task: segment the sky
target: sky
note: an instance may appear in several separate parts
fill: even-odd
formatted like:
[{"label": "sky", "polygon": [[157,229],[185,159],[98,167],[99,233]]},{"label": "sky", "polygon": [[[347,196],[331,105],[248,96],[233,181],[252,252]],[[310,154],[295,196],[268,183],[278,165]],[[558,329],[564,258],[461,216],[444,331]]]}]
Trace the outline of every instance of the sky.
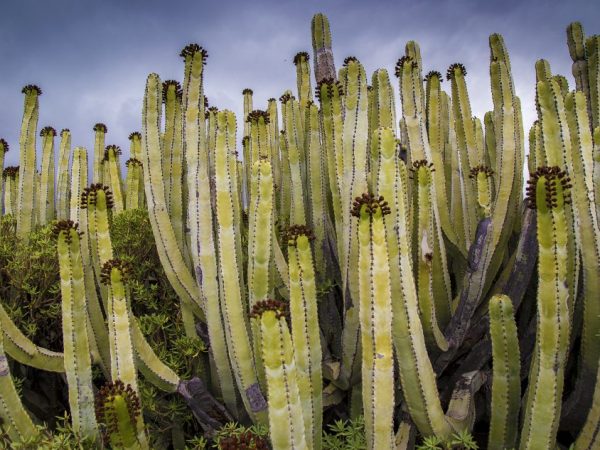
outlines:
[{"label": "sky", "polygon": [[[587,35],[600,33],[600,5],[598,0],[548,1],[445,0],[355,1],[329,0],[208,1],[106,0],[3,0],[0,21],[0,135],[9,142],[11,149],[7,155],[5,165],[18,165],[18,138],[23,110],[22,86],[34,84],[41,86],[39,130],[46,125],[71,129],[73,146],[83,146],[93,151],[93,125],[101,121],[109,127],[105,143],[120,145],[124,152],[123,160],[128,158],[128,134],[141,128],[142,99],[147,75],[155,71],[161,78],[183,80],[183,62],[178,53],[187,44],[195,42],[207,49],[209,54],[205,71],[205,92],[211,105],[237,112],[239,130],[242,126],[242,90],[250,87],[254,92],[254,108],[265,109],[268,97],[278,98],[287,88],[296,91],[294,55],[300,51],[312,52],[310,24],[313,13],[324,12],[330,20],[336,68],[340,67],[345,56],[356,56],[364,65],[369,75],[378,68],[386,68],[391,75],[407,41],[414,40],[420,44],[425,73],[433,69],[445,73],[450,64],[461,61],[467,68],[467,82],[473,113],[481,118],[492,106],[489,82],[489,57],[488,36],[492,33],[502,33],[509,51],[517,93],[521,97],[526,133],[535,118],[535,61],[540,58],[548,59],[554,73],[565,75],[574,88],[565,30],[570,21],[581,21]],[[398,80],[392,76],[398,106]],[[448,82],[442,85],[449,92]]]}]

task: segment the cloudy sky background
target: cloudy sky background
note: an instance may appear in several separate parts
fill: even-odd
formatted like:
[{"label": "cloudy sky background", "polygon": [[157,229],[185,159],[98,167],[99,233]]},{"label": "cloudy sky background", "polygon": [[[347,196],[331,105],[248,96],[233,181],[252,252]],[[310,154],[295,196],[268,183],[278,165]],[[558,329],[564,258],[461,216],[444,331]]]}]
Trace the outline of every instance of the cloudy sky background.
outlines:
[{"label": "cloudy sky background", "polygon": [[[600,7],[597,0],[545,1],[406,0],[398,1],[372,0],[368,2],[333,0],[197,1],[117,0],[90,1],[76,0],[3,0],[0,18],[0,136],[8,141],[12,149],[6,156],[6,165],[18,165],[18,140],[23,104],[22,86],[32,83],[41,86],[39,129],[47,125],[72,130],[72,144],[93,149],[93,125],[100,121],[108,126],[107,143],[121,145],[127,160],[129,132],[141,129],[142,98],[147,74],[157,71],[163,79],[182,79],[184,65],[178,53],[187,43],[196,42],[209,50],[205,79],[205,91],[211,105],[236,111],[241,127],[242,89],[253,88],[255,108],[265,108],[267,98],[280,96],[286,88],[296,90],[293,56],[304,49],[312,54],[310,23],[313,13],[322,12],[329,16],[333,37],[333,49],[338,69],[346,56],[354,55],[362,62],[369,74],[381,66],[391,73],[408,40],[416,40],[421,47],[425,72],[434,69],[444,73],[450,64],[461,61],[468,70],[467,82],[474,114],[480,117],[491,108],[488,37],[493,32],[502,33],[509,50],[517,92],[522,100],[526,132],[535,117],[534,93],[535,81],[534,62],[541,57],[550,61],[553,72],[565,75],[574,88],[565,30],[570,21],[581,21],[587,34],[600,33]],[[397,80],[393,77],[398,104]]]}]

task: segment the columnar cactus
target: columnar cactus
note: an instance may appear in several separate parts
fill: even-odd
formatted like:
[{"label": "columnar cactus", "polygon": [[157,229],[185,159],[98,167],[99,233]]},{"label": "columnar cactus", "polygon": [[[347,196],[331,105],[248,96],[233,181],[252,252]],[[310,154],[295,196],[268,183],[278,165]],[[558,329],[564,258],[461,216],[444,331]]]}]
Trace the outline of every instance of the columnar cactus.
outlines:
[{"label": "columnar cactus", "polygon": [[530,180],[528,188],[528,207],[537,209],[537,236],[539,248],[538,267],[540,284],[537,297],[538,315],[538,325],[536,345],[536,355],[530,370],[530,380],[520,446],[521,450],[554,447],[560,414],[563,383],[570,329],[567,282],[568,270],[568,258],[567,243],[568,223],[564,205],[570,200],[569,194],[570,180],[558,166],[549,167],[545,166],[537,169]]},{"label": "columnar cactus", "polygon": [[55,226],[54,231],[58,240],[57,247],[60,272],[62,303],[62,315],[65,371],[69,388],[69,402],[74,430],[86,438],[95,439],[99,431],[94,413],[94,398],[92,386],[92,377],[90,351],[87,326],[86,295],[83,264],[80,249],[80,235],[76,224],[71,221],[61,221]]},{"label": "columnar cactus", "polygon": [[51,127],[46,127],[41,130],[40,135],[42,138],[42,161],[40,185],[40,190],[36,199],[38,204],[37,209],[39,217],[39,224],[43,226],[55,218],[55,186],[54,139],[56,135],[56,131]]},{"label": "columnar cactus", "polygon": [[42,93],[41,89],[34,85],[26,85],[21,92],[25,94],[24,111],[19,141],[20,151],[20,159],[17,198],[17,208],[16,212],[17,220],[17,235],[26,239],[35,224],[35,183],[33,183],[36,171],[36,131],[39,114],[39,97]]},{"label": "columnar cactus", "polygon": [[61,140],[59,150],[58,175],[56,195],[56,216],[58,220],[65,220],[69,218],[70,195],[71,195],[70,176],[71,140],[71,135],[70,130],[66,128],[60,131]]},{"label": "columnar cactus", "polygon": [[363,194],[354,201],[352,215],[358,218],[359,254],[358,267],[359,277],[360,318],[362,353],[362,373],[363,405],[365,416],[367,442],[369,449],[391,448],[393,437],[393,414],[394,404],[393,375],[392,322],[392,302],[390,273],[384,216],[392,212],[382,196],[377,198],[370,194]]},{"label": "columnar cactus", "polygon": [[260,322],[264,364],[267,378],[269,407],[269,424],[271,441],[274,450],[297,449],[301,450],[311,448],[307,443],[300,399],[296,365],[294,355],[294,348],[285,317],[287,310],[285,303],[273,300],[268,300],[257,303],[252,309],[251,317]]},{"label": "columnar cactus", "polygon": [[104,154],[103,165],[105,169],[103,176],[104,183],[111,191],[113,195],[113,202],[115,214],[121,213],[124,209],[125,200],[123,194],[122,181],[120,171],[119,157],[122,153],[120,147],[113,145],[108,145],[105,150]]},{"label": "columnar cactus", "polygon": [[103,163],[105,148],[105,137],[108,130],[105,124],[101,123],[96,123],[93,128],[93,130],[95,133],[94,152],[93,169],[93,178],[92,176],[93,183],[101,183],[104,181],[103,178],[104,171],[103,167]]}]

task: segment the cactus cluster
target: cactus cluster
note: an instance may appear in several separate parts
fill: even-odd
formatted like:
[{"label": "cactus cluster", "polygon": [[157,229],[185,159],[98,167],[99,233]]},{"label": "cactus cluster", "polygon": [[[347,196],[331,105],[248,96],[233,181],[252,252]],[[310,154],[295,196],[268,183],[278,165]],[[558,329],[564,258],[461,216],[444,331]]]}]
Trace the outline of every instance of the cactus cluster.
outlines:
[{"label": "cactus cluster", "polygon": [[303,50],[293,58],[298,86],[258,107],[252,89],[242,91],[241,149],[236,114],[209,105],[203,89],[208,52],[196,43],[183,48],[183,80],[162,80],[157,73],[147,76],[139,131],[130,133],[129,159],[123,164],[121,147],[106,143],[107,125],[96,123],[93,156],[80,146],[72,149],[70,131],[63,128],[56,148],[54,127],[43,127],[40,164],[35,160],[40,88],[26,85],[18,167],[3,167],[9,144],[0,138],[2,181],[0,232],[0,438],[14,443],[39,442],[58,430],[51,422],[40,428],[33,423],[52,420],[31,399],[52,385],[68,406],[71,433],[91,448],[194,448],[301,449],[354,448],[385,449],[432,448],[545,449],[573,445],[576,450],[598,448],[600,420],[600,221],[600,37],[586,37],[580,23],[568,25],[567,38],[576,90],[543,59],[535,64],[537,119],[528,134],[529,154],[508,53],[501,35],[490,35],[489,67],[493,105],[483,118],[472,117],[466,66],[455,62],[446,71],[447,91],[442,89],[443,73],[432,69],[426,75],[418,43],[409,41],[395,67],[398,98],[387,70],[378,68],[370,78],[358,58],[349,56],[336,71],[329,21],[319,13],[312,20],[313,57]]}]

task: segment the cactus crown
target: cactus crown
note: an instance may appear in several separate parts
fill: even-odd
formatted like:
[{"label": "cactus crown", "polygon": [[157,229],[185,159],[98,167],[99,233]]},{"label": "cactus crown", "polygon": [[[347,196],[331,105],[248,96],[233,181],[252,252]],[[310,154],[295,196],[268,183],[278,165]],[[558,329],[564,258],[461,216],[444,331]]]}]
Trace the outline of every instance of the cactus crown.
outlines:
[{"label": "cactus crown", "polygon": [[123,154],[119,146],[115,145],[109,145],[105,147],[104,157],[104,161],[108,161],[109,157],[111,151],[114,152],[115,156]]},{"label": "cactus crown", "polygon": [[163,93],[163,102],[166,102],[167,98],[167,95],[169,87],[174,87],[176,97],[180,95],[182,91],[180,83],[176,80],[165,80],[162,87]]},{"label": "cactus crown", "polygon": [[469,178],[475,178],[477,177],[479,173],[484,173],[486,177],[490,177],[495,173],[492,169],[487,166],[483,165],[479,165],[474,167],[470,170],[470,173]]},{"label": "cactus crown", "polygon": [[5,178],[9,177],[15,179],[19,172],[19,166],[9,166],[3,169],[3,177]]},{"label": "cactus crown", "polygon": [[292,225],[287,228],[284,234],[283,239],[288,242],[288,246],[296,246],[297,240],[299,236],[305,236],[311,241],[315,239],[315,235],[309,227],[304,225]]},{"label": "cactus crown", "polygon": [[424,167],[430,169],[431,172],[434,172],[435,170],[433,167],[433,163],[426,161],[428,160],[422,159],[424,160],[418,160],[413,162],[413,167],[408,170],[414,171],[413,172],[418,170],[419,168]]},{"label": "cactus crown", "polygon": [[236,450],[240,449],[257,450],[267,450],[269,447],[266,439],[254,433],[250,430],[246,430],[242,432],[233,434],[219,438],[218,445],[219,450]]},{"label": "cactus crown", "polygon": [[295,55],[293,61],[296,66],[302,62],[308,62],[309,58],[309,54],[305,51],[301,51]]},{"label": "cactus crown", "polygon": [[356,197],[353,203],[351,211],[351,215],[358,218],[360,217],[361,211],[365,210],[368,214],[372,216],[380,209],[383,216],[384,215],[392,213],[387,202],[382,195],[377,197],[370,193],[363,193],[362,196]]},{"label": "cactus crown", "polygon": [[245,146],[249,144],[250,138],[249,136],[244,136],[242,139],[242,145]]},{"label": "cactus crown", "polygon": [[122,278],[123,282],[127,282],[131,273],[131,264],[123,260],[119,259],[112,259],[107,261],[101,268],[100,279],[103,284],[107,285],[111,283],[111,273],[113,269],[118,269],[121,273]]},{"label": "cactus crown", "polygon": [[107,133],[107,128],[105,124],[101,123],[96,123],[93,128],[93,131],[97,132],[100,131],[106,133]]},{"label": "cactus crown", "polygon": [[31,85],[26,85],[26,86],[22,88],[22,93],[26,94],[33,93],[37,93],[35,94],[40,95],[42,94],[42,90],[36,85],[35,85],[29,84]]},{"label": "cactus crown", "polygon": [[395,68],[395,76],[397,77],[401,77],[402,72],[404,65],[404,64],[409,63],[413,65],[411,66],[416,66],[417,64],[413,59],[413,58],[407,55],[403,55],[405,56],[400,57],[397,62]]},{"label": "cactus crown", "polygon": [[331,78],[327,78],[320,81],[317,85],[315,95],[320,101],[322,92],[326,89],[327,93],[330,97],[334,95],[334,89],[337,90],[338,95],[341,96],[343,95],[343,88],[342,83]]},{"label": "cactus crown", "polygon": [[289,309],[287,303],[278,300],[270,299],[265,300],[257,302],[252,308],[250,315],[251,318],[260,318],[262,314],[268,311],[274,311],[277,318],[283,318],[287,317],[289,313]]},{"label": "cactus crown", "polygon": [[432,77],[436,77],[441,82],[439,83],[443,82],[443,78],[440,72],[438,71],[432,70],[427,73],[424,78],[424,81],[429,81]]},{"label": "cactus crown", "polygon": [[244,88],[246,89],[243,89],[242,94],[245,95],[253,95],[253,93],[252,89],[248,88]]},{"label": "cactus crown", "polygon": [[274,98],[270,98],[267,100],[269,102],[267,103],[276,102],[276,99]]},{"label": "cactus crown", "polygon": [[0,151],[2,151],[5,153],[9,151],[9,145],[5,139],[0,139]]},{"label": "cactus crown", "polygon": [[67,128],[63,128],[60,132],[61,135],[65,133],[70,133],[70,130]]},{"label": "cactus crown", "polygon": [[208,53],[206,50],[197,44],[193,43],[186,46],[181,50],[180,55],[182,58],[193,57],[197,53],[201,53],[202,59],[203,64],[205,64]]},{"label": "cactus crown", "polygon": [[47,127],[42,128],[40,132],[40,136],[44,137],[45,136],[56,136],[56,131],[53,127],[49,126],[45,126]]},{"label": "cactus crown", "polygon": [[343,66],[347,67],[351,62],[358,62],[358,59],[354,56],[349,56],[344,59]]},{"label": "cactus crown", "polygon": [[61,232],[65,232],[65,240],[69,245],[72,240],[72,233],[69,232],[72,230],[76,231],[77,235],[80,236],[84,233],[78,231],[78,223],[76,223],[71,220],[63,220],[57,222],[53,227],[52,231],[54,235],[58,238],[60,236]]},{"label": "cactus crown", "polygon": [[112,208],[114,203],[112,193],[108,187],[101,184],[100,182],[96,184],[92,184],[89,188],[85,188],[81,194],[81,198],[80,207],[85,209],[89,205],[96,205],[98,191],[104,191],[106,198],[106,205],[108,209]]},{"label": "cactus crown", "polygon": [[539,182],[545,182],[545,194],[544,199],[546,208],[551,209],[558,206],[558,186],[560,185],[565,203],[570,203],[570,194],[569,190],[572,186],[570,180],[565,171],[556,166],[549,167],[543,166],[537,168],[528,181],[528,185],[526,189],[526,203],[529,208],[536,209],[538,205],[537,188]]},{"label": "cactus crown", "polygon": [[126,161],[126,165],[127,167],[132,166],[140,166],[142,165],[141,161],[136,158],[131,158]]},{"label": "cactus crown", "polygon": [[455,69],[459,69],[461,74],[463,75],[463,77],[467,75],[467,73],[466,69],[464,65],[460,63],[454,63],[448,68],[446,76],[448,80],[452,80],[454,77],[455,73]]},{"label": "cactus crown", "polygon": [[251,123],[253,122],[258,123],[261,117],[262,118],[264,119],[265,124],[269,124],[269,113],[265,111],[261,110],[253,110],[253,111],[249,113],[247,118],[246,121]]},{"label": "cactus crown", "polygon": [[139,398],[129,383],[126,387],[122,381],[116,380],[114,383],[108,382],[100,389],[96,395],[95,409],[98,420],[106,425],[105,435],[104,437],[107,441],[111,434],[118,434],[118,417],[115,410],[115,399],[120,397],[125,403],[131,424],[135,424],[141,412],[141,407]]},{"label": "cactus crown", "polygon": [[295,99],[296,98],[292,95],[288,93],[284,93],[279,99],[281,103],[285,104],[287,101]]},{"label": "cactus crown", "polygon": [[129,140],[133,140],[135,138],[141,139],[141,133],[136,131],[137,132],[134,132],[130,133],[128,138]]}]

